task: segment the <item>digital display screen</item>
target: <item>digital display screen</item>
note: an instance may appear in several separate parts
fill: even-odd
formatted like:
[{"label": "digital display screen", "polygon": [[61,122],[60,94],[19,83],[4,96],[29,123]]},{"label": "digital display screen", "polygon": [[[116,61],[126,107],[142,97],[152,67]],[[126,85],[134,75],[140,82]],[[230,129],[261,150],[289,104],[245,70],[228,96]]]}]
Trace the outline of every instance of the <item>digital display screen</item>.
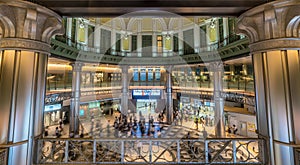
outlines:
[{"label": "digital display screen", "polygon": [[84,110],[82,108],[79,112],[79,116],[84,116]]},{"label": "digital display screen", "polygon": [[206,106],[210,106],[210,102],[204,102],[205,107]]},{"label": "digital display screen", "polygon": [[153,69],[148,69],[148,81],[153,81]]},{"label": "digital display screen", "polygon": [[153,90],[149,89],[151,90],[133,90],[132,92],[134,97],[135,96],[160,96],[160,90]]},{"label": "digital display screen", "polygon": [[89,108],[93,108],[100,107],[100,102],[90,102],[88,106]]},{"label": "digital display screen", "polygon": [[142,81],[146,81],[146,69],[144,68],[143,67],[140,71],[140,80]]},{"label": "digital display screen", "polygon": [[139,81],[139,74],[138,69],[133,69],[133,81]]},{"label": "digital display screen", "polygon": [[197,68],[196,71],[196,75],[199,76],[200,76],[200,72],[201,72],[200,68]]},{"label": "digital display screen", "polygon": [[161,78],[161,76],[160,69],[155,69],[155,80],[159,81]]},{"label": "digital display screen", "polygon": [[62,106],[60,105],[62,104],[54,104],[52,105],[46,105],[45,108],[44,112],[45,110],[45,112],[49,111],[60,110]]}]

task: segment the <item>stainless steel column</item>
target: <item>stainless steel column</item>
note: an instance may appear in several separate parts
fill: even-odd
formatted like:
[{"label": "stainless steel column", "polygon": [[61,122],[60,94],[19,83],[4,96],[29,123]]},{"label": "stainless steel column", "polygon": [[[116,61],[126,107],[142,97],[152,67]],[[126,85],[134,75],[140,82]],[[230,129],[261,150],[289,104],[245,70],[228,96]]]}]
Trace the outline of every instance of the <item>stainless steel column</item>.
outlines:
[{"label": "stainless steel column", "polygon": [[257,130],[260,137],[266,138],[269,143],[268,151],[270,160],[268,164],[284,165],[289,164],[295,164],[295,146],[300,144],[300,100],[300,90],[299,86],[300,82],[300,61],[299,57],[300,41],[299,25],[300,19],[300,1],[286,1],[280,0],[256,7],[246,12],[239,17],[238,22],[238,31],[248,36],[250,41],[249,45],[253,60],[255,77],[257,120],[258,125]]},{"label": "stainless steel column", "polygon": [[171,79],[172,73],[172,68],[173,67],[169,66],[166,71],[167,76],[166,91],[166,100],[167,102],[166,107],[167,123],[170,124],[173,122],[173,107],[172,90],[172,77]]},{"label": "stainless steel column", "polygon": [[72,95],[70,107],[70,126],[69,124],[70,130],[69,128],[71,134],[71,132],[77,135],[79,134],[79,112],[80,106],[81,88],[81,78],[82,68],[84,64],[81,62],[75,62],[71,64],[73,69],[72,72]]},{"label": "stainless steel column", "polygon": [[214,118],[215,124],[215,136],[218,137],[225,137],[225,129],[224,110],[224,100],[222,96],[223,90],[223,67],[223,63],[221,62],[214,62],[210,64],[210,71],[214,73],[213,74],[214,96],[215,110],[214,108],[215,114]]},{"label": "stainless steel column", "polygon": [[34,138],[42,135],[43,129],[43,117],[45,88],[46,74],[48,57],[51,48],[50,43],[51,37],[56,34],[62,34],[63,30],[61,17],[51,10],[29,2],[23,1],[5,1],[0,0],[0,24],[2,31],[3,38],[0,39],[0,50],[1,54],[0,73],[0,102],[1,108],[0,123],[0,144],[13,144],[17,145],[9,148],[8,164],[15,165],[20,164],[25,165],[29,165],[33,164]]},{"label": "stainless steel column", "polygon": [[122,65],[121,67],[122,71],[122,75],[121,79],[122,83],[122,87],[121,102],[121,113],[126,115],[128,112],[128,96],[129,98],[128,91],[129,86],[128,83],[128,71],[129,67],[126,65]]},{"label": "stainless steel column", "polygon": [[140,57],[142,56],[142,50],[143,52],[142,48],[143,50],[142,43],[142,20],[141,18],[137,18],[137,51],[136,49],[137,53],[137,56]]}]

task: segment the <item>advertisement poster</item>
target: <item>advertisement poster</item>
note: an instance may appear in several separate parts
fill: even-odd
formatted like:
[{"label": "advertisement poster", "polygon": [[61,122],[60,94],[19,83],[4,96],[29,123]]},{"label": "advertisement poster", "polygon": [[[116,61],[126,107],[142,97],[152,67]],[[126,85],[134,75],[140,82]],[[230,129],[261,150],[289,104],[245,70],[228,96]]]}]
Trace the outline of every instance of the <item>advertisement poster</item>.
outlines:
[{"label": "advertisement poster", "polygon": [[156,81],[160,81],[161,76],[160,69],[155,69],[155,79]]},{"label": "advertisement poster", "polygon": [[148,69],[148,81],[153,81],[153,69]]},{"label": "advertisement poster", "polygon": [[247,122],[247,125],[248,129],[247,127],[248,131],[253,132],[255,132],[256,128],[254,123]]},{"label": "advertisement poster", "polygon": [[142,81],[146,81],[146,69],[145,68],[141,68],[140,73],[140,80]]},{"label": "advertisement poster", "polygon": [[133,69],[133,81],[139,81],[139,74],[138,69]]}]

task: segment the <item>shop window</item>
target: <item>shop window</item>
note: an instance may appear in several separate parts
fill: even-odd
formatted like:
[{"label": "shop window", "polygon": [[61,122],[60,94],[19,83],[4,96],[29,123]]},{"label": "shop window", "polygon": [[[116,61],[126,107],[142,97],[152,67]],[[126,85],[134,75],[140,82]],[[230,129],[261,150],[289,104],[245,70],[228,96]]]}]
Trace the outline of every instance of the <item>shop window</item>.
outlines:
[{"label": "shop window", "polygon": [[157,36],[157,51],[158,53],[162,53],[163,49],[163,45],[162,36]]},{"label": "shop window", "polygon": [[174,52],[178,52],[178,43],[179,45],[178,41],[179,39],[178,38],[178,34],[174,34],[173,39],[173,50]]}]

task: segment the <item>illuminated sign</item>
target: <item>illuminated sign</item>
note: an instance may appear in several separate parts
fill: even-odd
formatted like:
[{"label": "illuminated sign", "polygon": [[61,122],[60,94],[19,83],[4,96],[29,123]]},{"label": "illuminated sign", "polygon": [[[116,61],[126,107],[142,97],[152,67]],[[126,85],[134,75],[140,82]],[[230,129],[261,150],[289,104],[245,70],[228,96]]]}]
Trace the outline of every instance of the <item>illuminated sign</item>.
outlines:
[{"label": "illuminated sign", "polygon": [[151,90],[133,90],[132,93],[133,96],[160,96],[160,90],[153,90],[149,89]]},{"label": "illuminated sign", "polygon": [[206,106],[210,106],[210,102],[204,102],[205,107]]},{"label": "illuminated sign", "polygon": [[49,111],[60,110],[61,108],[61,104],[55,104],[51,105],[46,105],[44,110],[45,112]]},{"label": "illuminated sign", "polygon": [[155,80],[159,81],[161,77],[161,74],[160,69],[155,69]]},{"label": "illuminated sign", "polygon": [[140,81],[146,81],[146,69],[144,68],[143,67],[140,71]]},{"label": "illuminated sign", "polygon": [[88,106],[90,108],[96,108],[100,107],[100,102],[90,102]]},{"label": "illuminated sign", "polygon": [[153,69],[148,69],[148,81],[153,81]]},{"label": "illuminated sign", "polygon": [[82,108],[79,112],[79,116],[84,116],[84,110]]},{"label": "illuminated sign", "polygon": [[138,69],[133,69],[133,81],[139,81],[139,74]]}]

